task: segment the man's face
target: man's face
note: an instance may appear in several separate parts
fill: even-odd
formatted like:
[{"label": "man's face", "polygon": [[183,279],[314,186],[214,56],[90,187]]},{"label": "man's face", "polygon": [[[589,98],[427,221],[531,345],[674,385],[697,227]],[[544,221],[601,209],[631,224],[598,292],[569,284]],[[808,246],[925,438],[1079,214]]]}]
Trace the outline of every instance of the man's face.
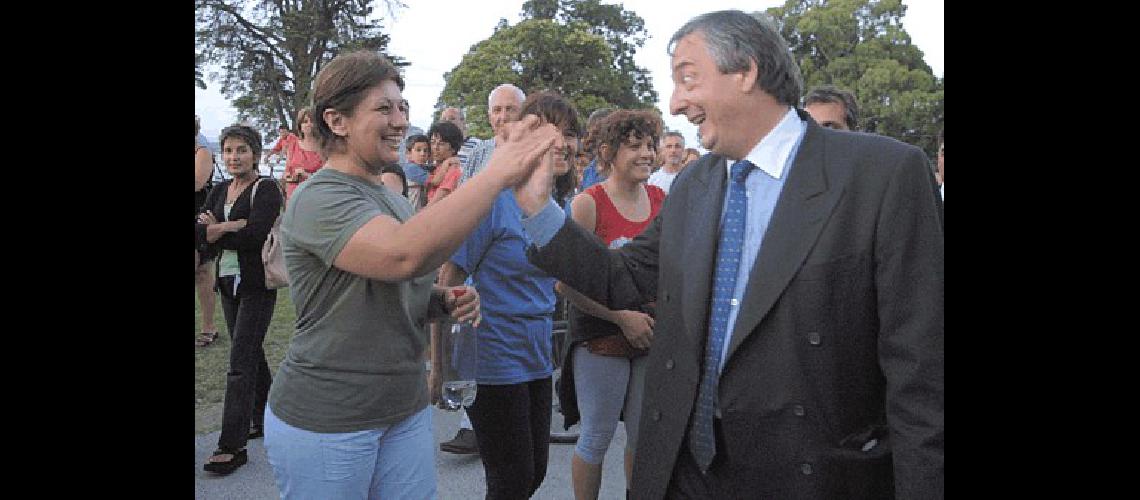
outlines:
[{"label": "man's face", "polygon": [[456,125],[465,136],[466,133],[465,124],[459,109],[452,107],[444,109],[441,113],[440,118],[440,122],[450,122]]},{"label": "man's face", "polygon": [[804,107],[805,110],[820,126],[840,130],[850,130],[846,123],[845,117],[846,113],[844,104],[829,102],[815,102]]},{"label": "man's face", "polygon": [[661,150],[661,153],[664,157],[664,165],[669,165],[674,167],[681,166],[684,150],[683,138],[668,135],[664,137]]},{"label": "man's face", "polygon": [[499,89],[493,93],[490,100],[489,119],[493,132],[497,135],[503,124],[512,122],[518,120],[521,109],[521,103],[516,92],[508,88]]},{"label": "man's face", "polygon": [[745,93],[744,73],[721,74],[707,48],[703,33],[695,32],[682,38],[675,46],[671,62],[674,87],[670,101],[670,112],[674,115],[684,114],[689,121],[698,127],[698,136],[703,147],[715,153],[737,158],[745,156],[751,147],[748,131],[744,125],[752,118],[738,103],[747,97]]}]

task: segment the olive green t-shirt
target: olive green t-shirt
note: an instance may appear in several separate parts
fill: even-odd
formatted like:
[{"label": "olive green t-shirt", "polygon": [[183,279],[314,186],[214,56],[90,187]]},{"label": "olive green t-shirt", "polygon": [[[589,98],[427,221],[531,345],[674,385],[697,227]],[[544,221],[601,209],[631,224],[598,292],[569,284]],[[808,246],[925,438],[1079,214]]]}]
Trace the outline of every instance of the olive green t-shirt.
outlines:
[{"label": "olive green t-shirt", "polygon": [[281,223],[281,240],[290,279],[289,291],[296,310],[295,334],[270,388],[269,405],[276,416],[292,426],[315,432],[330,433],[354,432],[394,424],[428,406],[424,355],[427,339],[423,325],[436,272],[401,282],[383,282],[344,271],[332,265],[342,249],[359,228],[375,217],[387,215],[404,223],[413,213],[407,200],[382,186],[324,167],[299,187],[291,196]]}]

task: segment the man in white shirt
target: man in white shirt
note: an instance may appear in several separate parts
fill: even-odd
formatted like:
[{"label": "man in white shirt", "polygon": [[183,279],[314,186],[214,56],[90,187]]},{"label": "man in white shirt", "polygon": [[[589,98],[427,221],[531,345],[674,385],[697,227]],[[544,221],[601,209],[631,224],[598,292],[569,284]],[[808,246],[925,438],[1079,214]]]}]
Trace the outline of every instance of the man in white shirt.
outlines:
[{"label": "man in white shirt", "polygon": [[664,162],[662,168],[653,173],[648,180],[648,184],[660,187],[667,195],[674,179],[681,171],[684,166],[682,162],[685,148],[685,138],[677,131],[667,131],[661,139],[661,153],[664,157]]},{"label": "man in white shirt", "polygon": [[[526,97],[524,92],[516,86],[509,83],[502,83],[488,94],[488,116],[493,133],[497,134],[503,124],[519,120],[522,105]],[[492,138],[481,142],[472,150],[463,168],[463,175],[460,180],[460,185],[481,170],[488,162],[496,144],[496,138]]]}]

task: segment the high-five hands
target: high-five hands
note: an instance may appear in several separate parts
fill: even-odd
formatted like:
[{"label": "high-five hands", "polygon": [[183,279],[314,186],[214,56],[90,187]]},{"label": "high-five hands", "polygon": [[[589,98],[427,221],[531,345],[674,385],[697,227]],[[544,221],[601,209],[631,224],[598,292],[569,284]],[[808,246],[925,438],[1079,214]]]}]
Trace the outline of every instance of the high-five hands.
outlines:
[{"label": "high-five hands", "polygon": [[[488,165],[487,170],[495,169],[505,174],[509,185],[515,187],[517,196],[518,190],[525,187],[528,193],[532,189],[527,186],[536,173],[540,183],[545,179],[546,185],[552,186],[553,179],[550,162],[544,161],[552,149],[560,146],[563,139],[561,132],[554,126],[533,115],[525,115],[520,120],[502,125],[496,137],[496,145]],[[543,202],[550,196],[549,187],[544,194]],[[535,190],[541,186],[534,186]]]}]

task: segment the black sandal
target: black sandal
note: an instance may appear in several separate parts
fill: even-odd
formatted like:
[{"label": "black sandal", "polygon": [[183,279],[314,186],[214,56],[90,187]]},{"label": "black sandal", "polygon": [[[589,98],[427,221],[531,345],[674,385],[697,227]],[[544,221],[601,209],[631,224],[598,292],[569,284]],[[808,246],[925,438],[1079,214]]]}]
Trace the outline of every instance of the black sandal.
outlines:
[{"label": "black sandal", "polygon": [[218,456],[228,454],[233,456],[229,461],[222,462],[208,461],[203,466],[204,471],[215,473],[221,475],[227,475],[233,472],[239,467],[247,462],[247,451],[244,449],[238,451],[226,450],[218,447],[212,454],[211,459]]},{"label": "black sandal", "polygon": [[210,345],[217,340],[219,334],[216,332],[211,333],[201,332],[199,338],[195,342],[196,347],[204,348]]},{"label": "black sandal", "polygon": [[256,439],[264,437],[264,431],[263,426],[255,424],[251,424],[250,431],[247,439],[250,440]]}]

